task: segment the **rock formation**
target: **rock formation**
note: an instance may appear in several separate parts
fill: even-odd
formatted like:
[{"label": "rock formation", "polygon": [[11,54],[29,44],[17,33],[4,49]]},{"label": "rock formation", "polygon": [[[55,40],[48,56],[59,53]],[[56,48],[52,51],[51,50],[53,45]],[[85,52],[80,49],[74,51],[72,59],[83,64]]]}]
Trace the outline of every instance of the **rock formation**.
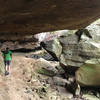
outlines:
[{"label": "rock formation", "polygon": [[[93,24],[89,26],[84,30],[84,29],[76,31],[77,30],[67,32],[67,34],[60,36],[60,37],[53,40],[44,42],[44,49],[48,51],[53,52],[51,55],[54,53],[55,53],[56,57],[58,57],[60,64],[65,71],[66,73],[71,74],[76,72],[76,77],[77,82],[81,85],[84,86],[100,86],[100,80],[99,82],[100,73],[99,69],[100,63],[100,30],[100,25],[99,27],[100,20],[99,20]],[[78,36],[77,32],[80,33],[82,34],[81,38],[80,36]],[[79,37],[80,37],[80,41],[79,42]],[[71,34],[74,32],[75,34]],[[85,36],[88,35],[89,37]],[[77,73],[76,71],[78,69]],[[86,33],[84,34],[81,33]],[[91,37],[92,34],[92,39]],[[89,34],[90,32],[90,36]]]},{"label": "rock formation", "polygon": [[100,59],[93,59],[88,61],[83,65],[82,65],[76,73],[76,79],[78,83],[82,86],[96,86],[94,87],[100,86],[100,79],[99,81],[100,75]]},{"label": "rock formation", "polygon": [[1,0],[0,3],[0,39],[9,40],[11,40],[22,39],[22,35],[23,36],[31,34],[34,34],[42,32],[57,30],[68,29],[78,29],[83,28],[90,24],[90,23],[94,21],[100,17],[100,0],[61,0],[39,0]]}]

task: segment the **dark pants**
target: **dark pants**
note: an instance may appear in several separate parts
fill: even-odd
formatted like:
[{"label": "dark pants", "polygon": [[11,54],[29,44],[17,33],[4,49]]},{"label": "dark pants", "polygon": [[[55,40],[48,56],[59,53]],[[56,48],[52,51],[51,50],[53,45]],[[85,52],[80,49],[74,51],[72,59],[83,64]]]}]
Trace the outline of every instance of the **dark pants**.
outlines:
[{"label": "dark pants", "polygon": [[5,65],[5,66],[9,66],[11,62],[12,61],[4,61]]}]

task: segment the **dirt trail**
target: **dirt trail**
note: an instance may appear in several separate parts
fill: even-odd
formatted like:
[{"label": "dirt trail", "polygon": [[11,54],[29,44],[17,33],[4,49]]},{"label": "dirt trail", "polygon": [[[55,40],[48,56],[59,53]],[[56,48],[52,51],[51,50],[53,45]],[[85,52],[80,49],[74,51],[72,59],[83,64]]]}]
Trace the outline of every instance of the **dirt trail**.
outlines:
[{"label": "dirt trail", "polygon": [[27,91],[25,90],[27,86],[28,85],[24,82],[23,78],[24,78],[23,74],[23,70],[27,67],[31,66],[30,67],[33,65],[30,66],[30,63],[31,65],[33,61],[34,63],[34,60],[20,56],[14,56],[11,64],[11,70],[10,75],[6,76],[0,76],[0,100],[35,100],[30,98],[32,98],[32,95],[28,94],[24,91]]},{"label": "dirt trail", "polygon": [[[43,59],[38,59],[38,60],[31,58],[26,58],[25,55],[20,56],[20,54],[14,54],[13,57],[11,64],[11,68],[10,75],[6,76],[4,75],[0,75],[0,100],[87,100],[80,97],[81,96],[74,98],[72,93],[68,92],[64,86],[61,84],[65,84],[66,83],[66,79],[64,79],[60,76],[59,75],[57,76],[51,77],[44,75],[39,74],[37,70],[38,69],[40,69],[44,67],[46,68],[50,68],[48,70],[51,72],[50,70],[54,71],[55,67],[53,65],[57,66],[55,62],[49,62]],[[1,68],[2,63],[1,59],[2,57],[0,56],[1,65],[0,66]],[[88,99],[91,100],[93,99]],[[95,99],[98,100],[100,99]]]},{"label": "dirt trail", "polygon": [[[52,64],[45,60],[38,60],[30,58],[26,58],[26,57],[22,55],[21,57],[20,54],[16,55],[15,53],[13,56],[13,58],[11,64],[11,68],[10,75],[6,76],[2,75],[0,77],[0,100],[64,100],[59,98],[61,98],[61,97],[55,86],[53,86],[53,82],[52,78],[51,78],[47,76],[43,76],[37,73],[36,69],[41,67],[48,66],[50,65],[48,64]],[[43,91],[44,87],[46,88],[48,87],[48,90]],[[66,97],[70,94],[65,93],[67,94]],[[48,81],[46,84],[46,81],[47,79]],[[49,83],[48,82],[51,81],[49,82],[51,83]]]}]

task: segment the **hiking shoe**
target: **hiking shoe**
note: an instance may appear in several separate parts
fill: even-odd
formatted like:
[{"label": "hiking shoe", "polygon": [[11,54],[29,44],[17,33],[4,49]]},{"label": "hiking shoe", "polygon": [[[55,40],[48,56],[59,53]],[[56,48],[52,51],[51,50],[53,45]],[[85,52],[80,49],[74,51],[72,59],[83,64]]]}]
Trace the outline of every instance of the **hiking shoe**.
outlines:
[{"label": "hiking shoe", "polygon": [[5,74],[5,76],[10,74],[9,73],[9,72],[6,71]]},{"label": "hiking shoe", "polygon": [[9,72],[7,72],[7,75],[9,75]]},{"label": "hiking shoe", "polygon": [[7,71],[5,71],[5,77],[7,75]]}]

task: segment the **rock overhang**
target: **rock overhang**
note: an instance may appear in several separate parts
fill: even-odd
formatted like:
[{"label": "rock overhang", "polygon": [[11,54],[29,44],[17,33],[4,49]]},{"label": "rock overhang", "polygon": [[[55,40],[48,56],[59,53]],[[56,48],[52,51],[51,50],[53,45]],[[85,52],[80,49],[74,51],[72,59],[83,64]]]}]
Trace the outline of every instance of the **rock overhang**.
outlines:
[{"label": "rock overhang", "polygon": [[52,31],[56,30],[71,29],[78,29],[86,27],[88,25],[100,17],[100,0],[61,0],[7,0],[1,0],[0,3],[0,38],[2,39],[4,38],[8,40],[13,40],[11,39],[17,40],[21,37],[26,35],[35,34],[42,32]]}]

